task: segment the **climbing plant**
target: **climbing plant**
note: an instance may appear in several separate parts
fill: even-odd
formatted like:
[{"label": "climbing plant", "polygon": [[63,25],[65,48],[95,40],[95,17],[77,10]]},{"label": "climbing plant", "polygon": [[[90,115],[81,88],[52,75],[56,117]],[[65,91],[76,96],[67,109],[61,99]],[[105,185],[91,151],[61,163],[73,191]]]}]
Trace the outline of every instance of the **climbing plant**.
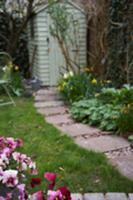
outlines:
[{"label": "climbing plant", "polygon": [[119,87],[120,86],[124,83],[133,83],[133,25],[132,21],[133,13],[133,4],[132,0],[110,0],[109,8],[108,25],[108,32],[107,36],[108,46],[107,61],[107,65],[106,76],[113,81],[114,84]]},{"label": "climbing plant", "polygon": [[[77,32],[78,22],[75,20],[73,15],[68,11],[67,6],[67,1],[64,1],[64,3],[61,3],[60,0],[49,0],[49,9],[48,9],[52,23],[52,26],[51,23],[49,27],[51,35],[56,39],[58,43],[65,60],[66,64],[66,69],[64,69],[68,71],[71,70],[76,72],[78,67],[79,68],[80,68],[76,62],[76,59],[72,59],[70,53],[69,54],[70,43],[77,46],[77,50],[78,49],[78,45],[76,43],[76,38],[78,34]],[[73,41],[72,36],[73,33],[75,36],[75,41]]]}]

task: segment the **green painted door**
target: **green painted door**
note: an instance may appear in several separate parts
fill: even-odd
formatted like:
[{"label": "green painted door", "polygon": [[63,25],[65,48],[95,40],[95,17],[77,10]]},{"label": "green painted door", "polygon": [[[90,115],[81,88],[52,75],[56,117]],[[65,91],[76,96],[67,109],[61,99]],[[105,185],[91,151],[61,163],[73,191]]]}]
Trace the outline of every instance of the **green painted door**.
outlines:
[{"label": "green painted door", "polygon": [[[60,76],[66,71],[67,67],[66,61],[62,52],[61,47],[60,47],[58,42],[56,38],[51,35],[50,30],[49,31],[49,35],[47,39],[48,43],[48,48],[49,62],[49,66],[50,84],[52,86],[56,86],[58,82]],[[66,45],[69,55],[71,62],[72,60],[73,65],[79,65],[79,40],[80,38],[78,33],[79,27],[77,26],[76,25],[77,31],[74,26],[71,26],[70,29],[69,34],[70,32],[70,38],[72,38],[68,40]],[[48,16],[48,25],[49,27],[52,26],[52,21],[49,15]]]}]

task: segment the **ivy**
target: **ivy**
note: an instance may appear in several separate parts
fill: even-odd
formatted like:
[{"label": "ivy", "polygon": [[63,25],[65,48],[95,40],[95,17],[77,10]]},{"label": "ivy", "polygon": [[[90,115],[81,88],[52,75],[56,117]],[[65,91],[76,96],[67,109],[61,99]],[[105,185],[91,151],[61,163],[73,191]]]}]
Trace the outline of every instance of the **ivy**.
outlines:
[{"label": "ivy", "polygon": [[107,63],[107,67],[106,74],[107,78],[111,79],[116,86],[120,86],[124,83],[132,83],[133,81],[132,76],[133,78],[133,62],[132,64],[133,56],[133,27],[132,22],[133,4],[131,0],[110,0],[110,4],[108,20],[108,33],[107,38],[108,44]]}]

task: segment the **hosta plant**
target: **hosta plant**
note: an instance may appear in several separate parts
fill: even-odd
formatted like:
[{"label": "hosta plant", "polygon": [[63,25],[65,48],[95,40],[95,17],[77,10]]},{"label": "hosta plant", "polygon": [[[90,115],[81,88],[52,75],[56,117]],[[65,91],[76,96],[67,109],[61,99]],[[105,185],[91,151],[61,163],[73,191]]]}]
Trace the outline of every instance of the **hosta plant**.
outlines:
[{"label": "hosta plant", "polygon": [[[56,178],[56,174],[48,172],[44,173],[44,177],[49,183],[47,187],[44,191],[38,191],[32,194],[29,194],[27,189],[29,188],[29,185],[27,185],[27,174],[33,175],[32,176],[37,174],[36,165],[26,154],[19,153],[16,149],[22,146],[23,142],[19,139],[0,137],[0,200],[53,200],[71,200],[71,198],[69,190],[65,187],[61,187],[56,190],[57,191],[53,190],[55,184]],[[38,185],[42,183],[40,178],[32,177],[31,182],[31,187],[33,188]]]}]

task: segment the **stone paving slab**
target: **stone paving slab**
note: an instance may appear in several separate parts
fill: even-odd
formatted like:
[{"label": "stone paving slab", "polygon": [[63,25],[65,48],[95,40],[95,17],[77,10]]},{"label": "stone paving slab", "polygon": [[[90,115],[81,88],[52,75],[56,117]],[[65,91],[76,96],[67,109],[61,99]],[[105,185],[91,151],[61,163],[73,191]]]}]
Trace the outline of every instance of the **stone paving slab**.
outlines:
[{"label": "stone paving slab", "polygon": [[72,200],[83,200],[83,198],[82,194],[78,193],[73,193],[72,195],[71,193]]},{"label": "stone paving slab", "polygon": [[35,97],[35,101],[38,102],[52,101],[57,100],[55,101],[60,100],[61,100],[61,97],[58,95],[54,95],[56,94],[52,95],[36,95]]},{"label": "stone paving slab", "polygon": [[107,200],[128,200],[127,195],[124,193],[108,193],[105,195],[106,199]]},{"label": "stone paving slab", "polygon": [[70,124],[74,123],[73,122],[73,121],[70,116],[69,114],[66,114],[62,115],[58,115],[50,116],[46,117],[46,121],[55,125]]},{"label": "stone paving slab", "polygon": [[129,200],[133,200],[133,194],[128,194],[129,198]]},{"label": "stone paving slab", "polygon": [[84,198],[83,196],[84,200],[105,200],[104,195],[101,193],[88,193],[84,194]]},{"label": "stone paving slab", "polygon": [[62,106],[65,104],[61,101],[48,101],[44,102],[35,102],[35,104],[34,104],[36,108],[42,108],[55,107]]},{"label": "stone paving slab", "polygon": [[52,95],[50,94],[54,95],[52,94],[57,94],[57,92],[56,88],[45,88],[47,89],[43,88],[41,89],[38,91],[37,91],[36,95]]},{"label": "stone paving slab", "polygon": [[38,112],[45,115],[46,116],[56,115],[60,114],[64,114],[69,112],[67,107],[63,106],[60,106],[56,107],[42,108],[38,109]]},{"label": "stone paving slab", "polygon": [[79,145],[90,150],[93,150],[97,152],[106,152],[118,149],[124,148],[130,146],[130,143],[124,139],[120,137],[116,136],[112,136],[106,135],[108,136],[103,136],[87,139],[89,140],[82,138],[84,137],[79,137],[75,139],[75,142]]},{"label": "stone paving slab", "polygon": [[90,127],[87,125],[80,123],[75,123],[73,124],[68,125],[64,125],[58,128],[60,129],[60,130],[64,132],[73,137],[77,137],[82,135],[86,135],[93,136],[101,133],[101,132],[100,130],[96,128]]},{"label": "stone paving slab", "polygon": [[99,193],[87,193],[83,195],[84,194],[77,193],[73,193],[72,195],[71,193],[72,200],[133,200],[133,193],[129,194],[121,193],[105,193],[107,194]]},{"label": "stone paving slab", "polygon": [[[110,159],[110,162],[124,175],[130,179],[132,179],[133,181],[133,153],[132,155],[120,156],[119,158],[119,156],[113,159]],[[133,197],[132,198],[133,200]]]}]

